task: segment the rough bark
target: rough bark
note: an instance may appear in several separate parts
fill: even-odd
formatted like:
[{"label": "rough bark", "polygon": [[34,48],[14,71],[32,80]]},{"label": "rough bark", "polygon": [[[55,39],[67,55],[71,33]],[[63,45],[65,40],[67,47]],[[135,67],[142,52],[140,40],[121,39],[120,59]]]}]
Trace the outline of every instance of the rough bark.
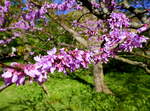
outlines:
[{"label": "rough bark", "polygon": [[94,79],[96,92],[102,92],[108,94],[114,94],[110,91],[112,90],[109,90],[109,89],[105,83],[104,80],[103,68],[102,63],[97,63],[99,64],[94,65],[94,71],[93,69]]}]

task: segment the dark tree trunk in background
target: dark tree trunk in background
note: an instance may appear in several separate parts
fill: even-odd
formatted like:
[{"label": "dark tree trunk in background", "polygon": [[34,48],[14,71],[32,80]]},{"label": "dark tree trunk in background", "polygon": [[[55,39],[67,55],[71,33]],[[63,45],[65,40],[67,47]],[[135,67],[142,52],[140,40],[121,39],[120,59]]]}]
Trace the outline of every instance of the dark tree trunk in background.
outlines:
[{"label": "dark tree trunk in background", "polygon": [[104,79],[103,68],[102,63],[97,63],[99,64],[94,65],[94,71],[93,69],[94,79],[96,92],[102,92],[108,94],[112,94],[111,90],[109,90],[109,89],[105,83],[104,84]]}]

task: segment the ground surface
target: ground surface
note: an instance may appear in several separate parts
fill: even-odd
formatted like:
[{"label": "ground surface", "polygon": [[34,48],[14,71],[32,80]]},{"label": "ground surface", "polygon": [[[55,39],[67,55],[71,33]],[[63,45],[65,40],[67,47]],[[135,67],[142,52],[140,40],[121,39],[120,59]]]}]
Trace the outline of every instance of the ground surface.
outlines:
[{"label": "ground surface", "polygon": [[149,111],[150,107],[150,76],[142,71],[133,69],[135,71],[123,72],[117,72],[113,71],[105,72],[105,80],[109,87],[114,93],[114,96],[108,95],[101,93],[99,94],[94,91],[93,86],[93,82],[92,73],[88,70],[80,70],[75,72],[68,76],[58,73],[53,74],[45,84],[47,87],[49,92],[49,96],[46,96],[43,92],[42,88],[36,84],[28,84],[24,86],[18,86],[14,85],[8,88],[4,91],[0,93],[0,111]]}]

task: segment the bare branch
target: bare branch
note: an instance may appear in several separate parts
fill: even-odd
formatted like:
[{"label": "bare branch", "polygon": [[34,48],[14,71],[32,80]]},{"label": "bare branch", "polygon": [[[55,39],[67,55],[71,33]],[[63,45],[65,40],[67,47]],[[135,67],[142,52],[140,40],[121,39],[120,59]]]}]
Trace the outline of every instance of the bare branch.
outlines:
[{"label": "bare branch", "polygon": [[52,21],[53,20],[64,29],[68,32],[71,33],[74,38],[80,43],[84,46],[87,47],[88,45],[88,43],[79,33],[72,29],[62,22],[62,20],[58,20],[58,18],[55,18],[50,15],[50,14],[46,14],[50,17],[51,17]]},{"label": "bare branch", "polygon": [[0,67],[13,69],[18,70],[16,71],[21,71],[22,73],[22,69],[18,67],[15,67],[7,65],[1,62],[0,63]]},{"label": "bare branch", "polygon": [[81,18],[85,16],[86,15],[90,14],[90,12],[86,12],[88,13],[85,13],[78,18],[77,21],[79,22]]},{"label": "bare branch", "polygon": [[73,37],[79,42],[86,47],[88,46],[88,44],[86,40],[78,33],[74,30],[69,27],[63,23],[61,21],[60,25],[67,31],[72,34]]},{"label": "bare branch", "polygon": [[69,44],[63,43],[59,43],[59,45],[71,48],[78,48],[76,46]]},{"label": "bare branch", "polygon": [[1,92],[5,89],[12,85],[12,84],[7,85],[3,84],[5,85],[0,86],[0,92]]},{"label": "bare branch", "polygon": [[147,65],[142,62],[132,61],[134,60],[129,60],[129,59],[118,56],[115,56],[114,59],[127,63],[133,65],[138,66],[142,68],[148,73],[150,74],[150,70]]},{"label": "bare branch", "polygon": [[47,87],[43,84],[41,85],[40,85],[43,91],[46,95],[49,95]]},{"label": "bare branch", "polygon": [[136,56],[145,57],[143,58],[150,59],[150,56],[139,54],[141,53],[129,52],[132,54]]},{"label": "bare branch", "polygon": [[105,19],[104,15],[105,15],[102,11],[98,11],[98,10],[93,8],[91,2],[88,0],[77,0],[81,2],[83,6],[87,8],[91,14],[95,15],[96,17],[104,20]]},{"label": "bare branch", "polygon": [[121,4],[123,7],[121,8],[127,9],[127,10],[135,15],[135,17],[137,17],[141,22],[142,23],[144,24],[146,21],[142,20],[144,19],[146,14],[144,14],[149,12],[146,10],[143,11],[133,7],[129,5],[128,0],[124,0]]}]

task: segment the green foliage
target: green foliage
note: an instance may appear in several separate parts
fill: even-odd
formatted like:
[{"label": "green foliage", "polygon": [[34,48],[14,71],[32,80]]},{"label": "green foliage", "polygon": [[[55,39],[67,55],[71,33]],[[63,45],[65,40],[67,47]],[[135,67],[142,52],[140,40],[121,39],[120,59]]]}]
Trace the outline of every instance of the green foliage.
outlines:
[{"label": "green foliage", "polygon": [[[93,77],[91,71],[92,65],[89,70],[84,70],[82,69],[68,75],[65,75],[61,73],[57,73],[51,74],[48,80],[45,84],[48,88],[49,96],[44,93],[41,87],[36,84],[28,84],[24,86],[20,86],[18,87],[14,86],[10,87],[0,94],[0,110],[3,111],[149,111],[150,105],[150,76],[144,73],[144,71],[139,69],[135,67],[135,71],[131,70],[126,72],[122,68],[122,72],[117,72],[117,68],[115,72],[107,72],[105,76],[106,83],[108,84],[109,88],[113,91],[114,95],[109,95],[101,93],[96,93],[93,89],[94,84],[93,83]],[[104,70],[107,70],[106,66]],[[113,66],[109,69],[114,68]]]}]

